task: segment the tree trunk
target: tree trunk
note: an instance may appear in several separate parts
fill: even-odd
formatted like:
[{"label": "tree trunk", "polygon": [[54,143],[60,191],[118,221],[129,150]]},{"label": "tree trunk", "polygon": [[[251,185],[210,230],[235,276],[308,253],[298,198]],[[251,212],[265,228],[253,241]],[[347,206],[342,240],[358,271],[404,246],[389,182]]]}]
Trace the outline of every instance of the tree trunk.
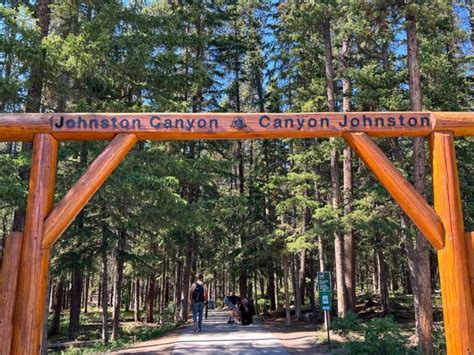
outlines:
[{"label": "tree trunk", "polygon": [[126,234],[125,230],[121,230],[119,238],[117,245],[115,259],[115,265],[116,263],[115,272],[115,279],[113,293],[113,303],[112,301],[113,309],[112,338],[114,340],[118,339],[119,335],[120,309],[121,305],[122,291],[123,277],[124,257],[123,257],[125,242]]},{"label": "tree trunk", "polygon": [[379,291],[379,281],[378,274],[379,274],[378,270],[377,255],[376,251],[374,251],[373,256],[373,261],[372,280],[373,292],[376,293]]},{"label": "tree trunk", "polygon": [[[104,345],[108,345],[109,341],[108,320],[108,263],[107,250],[108,246],[107,235],[107,230],[104,222],[102,229],[102,244],[101,248],[102,260],[102,269],[101,290],[102,294],[101,298],[102,302],[102,341]],[[103,211],[107,208],[102,205],[102,209]]]},{"label": "tree trunk", "polygon": [[55,335],[60,333],[60,323],[62,307],[65,289],[65,279],[62,275],[55,288],[53,300],[53,315],[51,327],[51,334]]},{"label": "tree trunk", "polygon": [[301,319],[302,317],[301,298],[299,284],[299,259],[296,255],[292,255],[291,260],[292,260],[290,264],[291,266],[292,281],[293,287],[294,296],[295,310],[295,314],[298,319]]},{"label": "tree trunk", "polygon": [[275,290],[275,281],[274,270],[274,266],[272,262],[268,262],[268,278],[267,291],[267,295],[270,300],[270,307],[271,311],[276,309]]},{"label": "tree trunk", "polygon": [[325,268],[325,254],[323,240],[321,235],[318,235],[317,239],[319,255],[319,271],[321,272],[326,271]]},{"label": "tree trunk", "polygon": [[[325,48],[325,66],[327,89],[328,110],[331,112],[336,112],[335,98],[334,77],[334,71],[332,62],[333,58],[331,39],[331,29],[330,20],[327,15],[323,21],[323,33]],[[335,230],[334,239],[336,276],[337,294],[337,307],[339,316],[344,317],[347,309],[344,279],[344,259],[343,238],[339,232]],[[339,154],[336,148],[333,148],[331,152],[331,163],[332,199],[332,205],[335,210],[338,210],[341,198],[340,193],[339,164],[338,166]],[[335,138],[331,138],[331,142],[335,143]]]},{"label": "tree trunk", "polygon": [[154,304],[156,295],[155,294],[155,275],[151,275],[149,278],[148,286],[149,284],[146,300],[146,322],[149,323],[153,323],[154,321]]},{"label": "tree trunk", "polygon": [[[351,227],[344,238],[344,281],[347,299],[347,308],[355,313],[356,311],[356,281],[355,248],[354,231]],[[343,169],[344,173],[344,211],[345,217],[351,213],[352,191],[352,167],[351,148],[347,146],[344,150],[344,165]]]},{"label": "tree trunk", "polygon": [[[356,297],[355,286],[356,282],[355,275],[355,249],[354,232],[351,226],[344,238],[344,280],[347,302],[347,309],[355,313],[356,311]],[[352,207],[352,191],[353,187],[352,176],[352,153],[351,148],[347,146],[344,150],[343,155],[343,174],[344,196],[344,215],[347,216],[351,213]],[[349,66],[350,42],[349,35],[346,34],[343,39],[341,55],[341,65],[344,75],[342,80],[343,92],[343,112],[351,112],[351,106],[350,83],[347,77]]]},{"label": "tree trunk", "polygon": [[79,329],[80,316],[81,306],[81,300],[83,284],[83,273],[77,266],[73,269],[72,274],[71,302],[70,307],[70,318],[68,336],[68,340],[73,340],[77,338],[78,333]]},{"label": "tree trunk", "polygon": [[125,283],[127,286],[127,291],[126,296],[127,297],[123,296],[123,302],[125,305],[125,312],[129,312],[130,310],[132,300],[133,288],[133,283],[131,279],[128,279]]},{"label": "tree trunk", "polygon": [[166,255],[166,250],[163,250],[163,261],[162,278],[161,293],[160,312],[164,312],[163,311],[166,306],[166,290],[167,276],[166,276],[168,271],[167,270],[168,259]]},{"label": "tree trunk", "polygon": [[87,314],[88,310],[89,289],[90,283],[90,279],[89,272],[86,277],[86,283],[85,287],[83,303],[84,305],[84,313]]},{"label": "tree trunk", "polygon": [[[433,343],[432,339],[433,323],[433,315],[431,299],[431,276],[429,258],[429,249],[428,242],[418,230],[416,236],[416,248],[413,254],[409,255],[410,261],[414,266],[411,270],[413,275],[412,280],[417,285],[414,288],[416,325],[418,338],[418,349],[420,353],[429,354],[433,353]],[[409,82],[411,109],[414,111],[422,111],[420,69],[418,53],[416,14],[412,13],[408,13],[406,17],[406,22]],[[418,137],[413,139],[413,151],[414,183],[416,190],[425,196],[425,183],[426,175],[424,138]]]},{"label": "tree trunk", "polygon": [[279,300],[280,295],[279,293],[280,289],[279,280],[276,273],[275,273],[274,277],[275,289],[275,297],[276,309],[278,309],[280,304],[280,298]]},{"label": "tree trunk", "polygon": [[134,321],[136,322],[140,321],[140,307],[139,309],[140,303],[140,281],[138,276],[135,277],[134,288]]},{"label": "tree trunk", "polygon": [[389,299],[387,277],[385,260],[381,246],[378,246],[376,252],[378,271],[378,277],[379,291],[381,300],[382,312],[384,314],[390,313],[392,311],[390,306]]},{"label": "tree trunk", "polygon": [[310,250],[309,261],[309,272],[310,276],[309,293],[309,297],[311,309],[311,312],[315,312],[316,310],[315,292],[316,284],[315,282],[316,278],[316,274],[314,256],[314,252]]},{"label": "tree trunk", "polygon": [[288,259],[287,255],[283,257],[284,278],[284,282],[285,304],[285,324],[288,326],[292,325],[291,324],[291,313],[289,291],[289,286]]},{"label": "tree trunk", "polygon": [[[239,165],[238,164],[239,184],[239,192],[241,196],[244,196],[245,190],[244,161],[244,143],[241,139],[237,142],[238,146],[237,152]],[[239,278],[239,291],[240,297],[244,298],[248,297],[248,292],[247,288],[248,278],[247,270],[245,268],[247,263],[245,263],[247,256],[244,252],[244,258],[241,263],[240,268],[241,268]],[[244,232],[241,234],[240,241],[242,250],[246,250],[246,246],[247,242],[246,237],[246,228],[244,228]],[[237,103],[238,105],[237,112],[240,112],[240,96],[239,94]]]},{"label": "tree trunk", "polygon": [[188,317],[189,290],[190,286],[190,274],[192,263],[193,253],[193,249],[192,245],[188,244],[186,248],[186,253],[184,265],[183,269],[182,288],[182,303],[180,315],[180,320],[187,321]]},{"label": "tree trunk", "polygon": [[298,278],[298,283],[300,298],[300,303],[301,307],[303,306],[305,302],[306,288],[306,249],[303,249],[300,253],[299,255],[298,272],[299,273]]},{"label": "tree trunk", "polygon": [[102,284],[101,280],[99,280],[98,289],[98,294],[97,307],[101,307],[102,303],[101,304],[102,290]]},{"label": "tree trunk", "polygon": [[180,316],[179,317],[180,312],[182,299],[181,295],[182,291],[182,269],[183,267],[178,250],[176,253],[175,263],[174,286],[174,302],[176,309],[177,307],[176,318],[176,322],[178,321]]}]

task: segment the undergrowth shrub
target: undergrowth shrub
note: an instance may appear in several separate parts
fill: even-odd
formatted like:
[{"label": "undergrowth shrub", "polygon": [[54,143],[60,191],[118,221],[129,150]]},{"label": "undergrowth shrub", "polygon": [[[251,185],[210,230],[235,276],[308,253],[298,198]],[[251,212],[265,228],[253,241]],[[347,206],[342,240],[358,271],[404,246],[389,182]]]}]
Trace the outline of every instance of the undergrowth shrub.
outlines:
[{"label": "undergrowth shrub", "polygon": [[332,323],[332,331],[346,339],[346,347],[351,354],[410,354],[415,352],[409,348],[408,337],[402,334],[401,329],[391,316],[387,316],[383,318],[376,318],[362,324],[353,313],[349,313],[345,318],[338,319]]}]

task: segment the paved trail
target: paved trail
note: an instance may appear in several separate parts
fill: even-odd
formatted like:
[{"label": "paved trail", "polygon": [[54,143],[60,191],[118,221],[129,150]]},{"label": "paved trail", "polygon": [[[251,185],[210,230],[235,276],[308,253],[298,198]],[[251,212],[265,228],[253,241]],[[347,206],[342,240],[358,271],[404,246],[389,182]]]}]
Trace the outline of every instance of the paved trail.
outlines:
[{"label": "paved trail", "polygon": [[227,313],[210,311],[207,321],[203,323],[202,332],[195,334],[190,326],[183,328],[180,334],[144,343],[138,344],[131,348],[122,351],[119,353],[159,353],[166,352],[174,355],[195,354],[223,354],[227,353],[244,354],[288,355],[287,351],[273,335],[258,324],[253,326],[242,326],[237,324],[231,325],[227,324]]}]

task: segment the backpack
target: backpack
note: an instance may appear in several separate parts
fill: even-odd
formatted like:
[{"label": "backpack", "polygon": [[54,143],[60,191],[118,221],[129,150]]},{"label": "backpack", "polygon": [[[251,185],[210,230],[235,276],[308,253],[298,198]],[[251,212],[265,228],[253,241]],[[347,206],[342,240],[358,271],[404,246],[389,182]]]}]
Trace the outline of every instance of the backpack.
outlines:
[{"label": "backpack", "polygon": [[204,302],[204,285],[199,283],[196,283],[196,286],[193,292],[192,298],[193,302]]}]

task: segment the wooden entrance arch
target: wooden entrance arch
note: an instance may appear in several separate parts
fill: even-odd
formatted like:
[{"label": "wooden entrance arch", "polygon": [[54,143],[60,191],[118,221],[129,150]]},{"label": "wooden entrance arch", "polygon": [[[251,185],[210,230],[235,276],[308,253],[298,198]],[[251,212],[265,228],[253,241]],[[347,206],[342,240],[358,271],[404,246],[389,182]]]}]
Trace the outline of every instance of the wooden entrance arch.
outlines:
[{"label": "wooden entrance arch", "polygon": [[[474,136],[474,113],[446,112],[360,112],[356,113],[301,113],[281,114],[259,113],[195,113],[105,114],[101,113],[67,114],[0,114],[0,141],[34,141],[24,233],[12,233],[7,240],[4,252],[4,263],[0,277],[0,354],[34,354],[39,352],[43,323],[49,263],[51,248],[81,210],[138,140],[172,140],[272,138],[342,137],[359,156],[437,251],[442,292],[443,312],[448,354],[470,354],[474,348],[474,232],[464,232],[461,201],[454,146],[454,136]],[[433,173],[434,210],[403,176],[372,140],[370,137],[420,136],[429,138]],[[58,146],[58,142],[69,140],[107,140],[111,141],[57,205],[53,205]]]}]

